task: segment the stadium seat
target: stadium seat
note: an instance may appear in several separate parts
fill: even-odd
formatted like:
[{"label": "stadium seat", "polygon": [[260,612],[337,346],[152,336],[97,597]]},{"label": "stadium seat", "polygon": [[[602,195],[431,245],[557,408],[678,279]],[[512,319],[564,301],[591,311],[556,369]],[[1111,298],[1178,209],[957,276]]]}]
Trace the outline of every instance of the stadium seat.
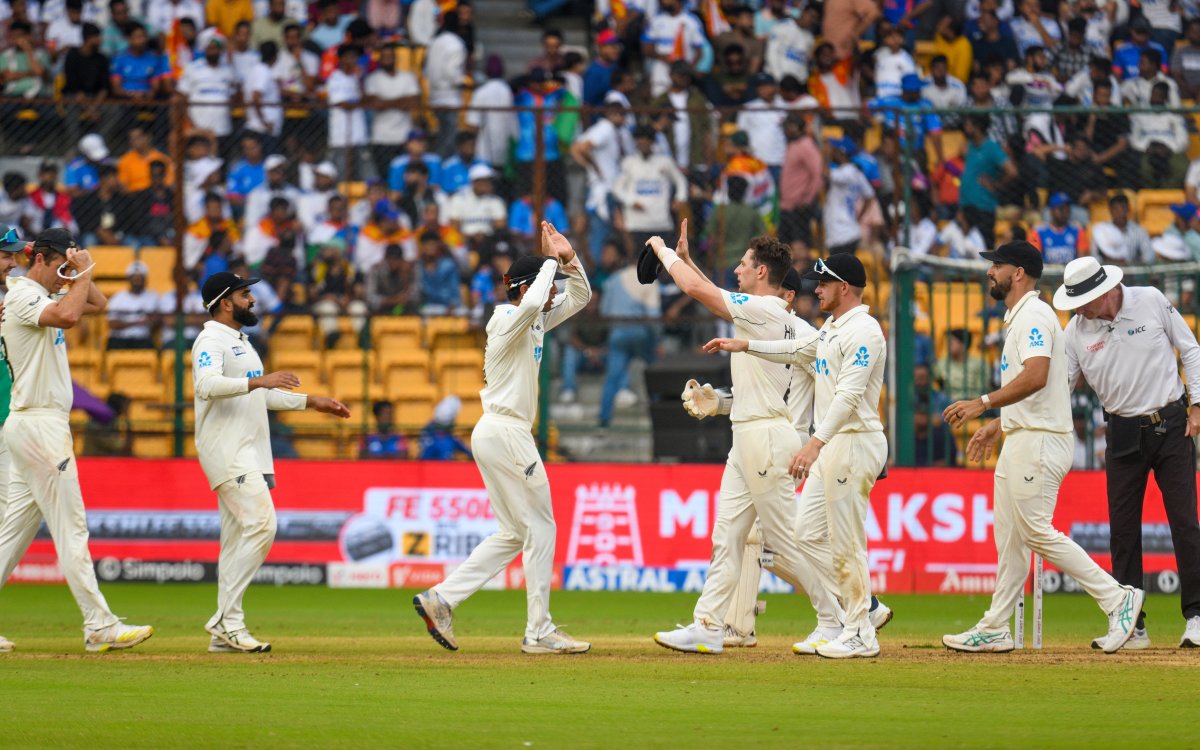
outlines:
[{"label": "stadium seat", "polygon": [[1186,198],[1183,190],[1142,190],[1137,193],[1136,206],[1136,211],[1139,222],[1150,236],[1157,236],[1173,223],[1174,215],[1170,210],[1170,204],[1185,202]]},{"label": "stadium seat", "polygon": [[371,321],[371,337],[372,347],[380,354],[387,351],[413,351],[420,350],[422,342],[422,329],[421,320],[414,316],[376,316]]},{"label": "stadium seat", "polygon": [[339,186],[339,193],[344,196],[350,201],[356,201],[366,197],[367,187],[367,182],[357,181],[355,182],[342,182]]},{"label": "stadium seat", "polygon": [[472,349],[443,349],[434,352],[432,367],[435,381],[441,395],[478,393],[484,387],[483,372],[483,352]]},{"label": "stadium seat", "polygon": [[483,409],[480,398],[477,395],[473,398],[462,397],[462,407],[456,420],[456,427],[463,428],[473,428],[483,414]]},{"label": "stadium seat", "polygon": [[[175,349],[166,349],[162,351],[160,362],[160,378],[166,390],[167,399],[174,400],[175,360]],[[194,396],[194,382],[191,367],[191,350],[185,350],[183,356],[183,363],[182,380],[184,387],[184,399],[190,401]]]},{"label": "stadium seat", "polygon": [[425,426],[432,418],[433,411],[437,400],[437,392],[433,385],[426,384],[412,384],[399,393],[393,395],[392,400],[394,407],[394,418],[397,428],[407,431],[413,431],[418,430]]},{"label": "stadium seat", "polygon": [[352,316],[343,315],[337,317],[337,330],[339,335],[332,346],[327,346],[327,340],[325,336],[320,336],[321,344],[329,351],[337,350],[342,351],[354,350],[358,352],[361,348],[360,334],[355,331],[356,319]]},{"label": "stadium seat", "polygon": [[320,353],[310,350],[304,351],[274,351],[271,356],[271,371],[288,371],[294,373],[301,380],[301,388],[310,388],[323,382],[322,373],[322,359]]},{"label": "stadium seat", "polygon": [[138,253],[138,258],[148,266],[149,272],[146,285],[152,290],[160,294],[175,289],[174,270],[176,259],[176,252],[174,248],[168,247],[142,247]]},{"label": "stadium seat", "polygon": [[293,443],[300,458],[307,460],[336,460],[343,457],[340,448],[340,438],[330,435],[305,434],[307,435],[293,435]]},{"label": "stadium seat", "polygon": [[375,374],[372,370],[372,359],[367,351],[360,350],[351,351],[330,351],[325,354],[326,380],[330,391],[343,399],[364,393],[364,384],[368,387],[374,383]]},{"label": "stadium seat", "polygon": [[931,40],[918,40],[915,45],[913,57],[917,67],[927,75],[930,62],[937,53],[935,43]]},{"label": "stadium seat", "polygon": [[313,318],[307,315],[287,315],[270,335],[269,343],[272,352],[313,352],[315,343],[315,324]]},{"label": "stadium seat", "polygon": [[93,278],[100,279],[124,279],[125,273],[129,265],[135,258],[135,253],[132,248],[125,246],[109,246],[101,245],[88,248],[96,265]]},{"label": "stadium seat", "polygon": [[423,349],[384,351],[379,352],[377,370],[386,392],[393,399],[410,387],[430,385],[429,356]]},{"label": "stadium seat", "polygon": [[100,383],[102,379],[102,358],[100,352],[91,348],[79,347],[77,348],[68,348],[68,360],[72,379],[89,390],[95,385]]},{"label": "stadium seat", "polygon": [[964,328],[971,332],[973,340],[981,338],[983,331],[983,320],[980,314],[985,306],[984,292],[980,284],[972,282],[935,282],[930,291],[930,308],[931,334],[939,357],[944,353],[945,341],[945,334],[949,329]]},{"label": "stadium seat", "polygon": [[154,350],[120,350],[107,352],[105,358],[106,379],[112,391],[127,392],[132,388],[140,388],[146,386],[160,387],[158,369],[158,352]]},{"label": "stadium seat", "polygon": [[425,324],[425,337],[427,349],[434,350],[446,348],[476,347],[476,340],[475,335],[469,332],[469,320],[464,317],[438,317],[426,319]]}]

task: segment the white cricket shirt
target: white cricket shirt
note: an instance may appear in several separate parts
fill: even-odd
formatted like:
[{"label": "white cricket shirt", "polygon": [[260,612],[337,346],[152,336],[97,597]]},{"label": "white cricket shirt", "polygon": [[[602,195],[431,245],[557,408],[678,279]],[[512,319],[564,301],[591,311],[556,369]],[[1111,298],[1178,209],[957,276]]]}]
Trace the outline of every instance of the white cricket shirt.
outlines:
[{"label": "white cricket shirt", "polygon": [[189,104],[188,117],[197,128],[212,130],[219,138],[232,134],[232,119],[229,105],[238,87],[234,68],[223,64],[212,67],[205,58],[201,57],[188,64],[179,80],[178,90],[187,97]]},{"label": "white cricket shirt", "polygon": [[[730,358],[732,384],[735,396],[730,416],[732,422],[746,422],[759,419],[783,418],[792,421],[787,401],[792,378],[790,362],[764,360],[748,353],[736,352]],[[756,341],[775,341],[789,345],[798,344],[796,318],[787,309],[787,303],[778,297],[752,295],[721,290],[722,296],[734,327],[734,338]]]},{"label": "white cricket shirt", "polygon": [[627,231],[636,232],[669,232],[675,227],[671,209],[673,202],[687,200],[687,181],[671,157],[658,154],[645,157],[637,153],[622,160],[619,174],[613,186],[613,194],[622,204]]},{"label": "white cricket shirt", "polygon": [[747,133],[754,155],[770,166],[780,167],[783,163],[787,146],[787,142],[783,132],[783,123],[788,114],[781,99],[777,97],[774,101],[770,102],[757,98],[743,105],[737,116],[737,128]]},{"label": "white cricket shirt", "polygon": [[192,366],[194,383],[195,441],[200,462],[212,490],[231,479],[253,472],[274,474],[267,414],[267,410],[304,410],[308,397],[303,393],[261,388],[250,392],[248,379],[265,374],[262,361],[243,333],[211,319],[204,326],[192,348]]},{"label": "white cricket shirt", "polygon": [[[412,73],[398,69],[391,73],[381,68],[368,75],[364,84],[364,94],[386,101],[420,95],[420,87],[417,79]],[[375,144],[388,145],[399,145],[405,143],[412,129],[412,118],[409,110],[396,107],[376,110],[372,124],[371,142]]]},{"label": "white cricket shirt", "polygon": [[874,197],[874,190],[870,183],[860,170],[850,162],[832,168],[830,172],[830,182],[823,211],[823,221],[826,233],[826,244],[831,247],[859,240],[861,235],[858,217],[859,202]]},{"label": "white cricket shirt", "polygon": [[363,98],[360,83],[357,77],[337,69],[331,73],[326,82],[327,101],[330,106],[328,126],[328,143],[331,148],[340,148],[367,145],[367,128],[365,111],[360,108],[346,110],[336,106],[344,104],[360,104]]},{"label": "white cricket shirt", "polygon": [[73,405],[73,391],[68,364],[65,334],[62,329],[42,326],[38,322],[44,309],[66,295],[60,294],[52,297],[46,288],[27,277],[10,277],[7,283],[9,291],[5,298],[0,333],[12,379],[11,411],[50,410],[68,415]]},{"label": "white cricket shirt", "polygon": [[[1176,349],[1190,383],[1200,383],[1200,345],[1187,323],[1159,289],[1152,287],[1127,287],[1122,285],[1123,304],[1113,321],[1089,320],[1078,314],[1071,318],[1065,332],[1068,387],[1073,384],[1081,373],[1096,393],[1106,411],[1125,418],[1149,414],[1179,399],[1184,393],[1184,384],[1179,376]],[[1189,399],[1190,403],[1200,403],[1200,392]]]},{"label": "white cricket shirt", "polygon": [[484,362],[485,389],[480,393],[484,413],[506,416],[532,424],[537,412],[539,370],[542,359],[545,333],[553,329],[583,308],[591,297],[591,287],[578,257],[560,269],[568,277],[564,294],[556,297],[554,304],[548,312],[542,312],[559,265],[555,258],[547,258],[537,276],[518,305],[504,304],[496,307],[486,327],[487,337]]},{"label": "white cricket shirt", "polygon": [[[811,361],[806,364],[793,364],[790,371],[791,377],[786,400],[793,424],[803,440],[807,440],[813,428],[815,384],[815,374]],[[809,341],[818,339],[818,331],[809,323],[793,314],[793,322],[796,332],[796,341]],[[815,355],[815,346],[808,349]]]},{"label": "white cricket shirt", "polygon": [[1067,377],[1067,362],[1063,332],[1053,308],[1041,299],[1036,289],[1027,293],[1004,317],[1005,338],[1001,362],[1001,385],[1006,386],[1023,372],[1026,360],[1037,357],[1049,357],[1051,361],[1047,382],[1044,388],[1017,403],[1001,408],[1001,428],[1005,434],[1018,429],[1027,429],[1063,433],[1073,432],[1070,402],[1070,387]]},{"label": "white cricket shirt", "polygon": [[[282,132],[283,115],[281,90],[270,66],[258,60],[250,69],[245,80],[245,95],[246,101],[245,112],[247,129],[257,132],[278,136]],[[259,116],[258,109],[251,105],[251,101],[255,93],[261,94],[261,103],[262,117]]]},{"label": "white cricket shirt", "polygon": [[116,293],[110,298],[107,308],[108,321],[135,321],[145,317],[146,322],[110,332],[110,338],[125,339],[150,338],[153,318],[159,311],[160,303],[157,293],[145,288],[140,294],[134,294],[131,290],[127,289]]}]

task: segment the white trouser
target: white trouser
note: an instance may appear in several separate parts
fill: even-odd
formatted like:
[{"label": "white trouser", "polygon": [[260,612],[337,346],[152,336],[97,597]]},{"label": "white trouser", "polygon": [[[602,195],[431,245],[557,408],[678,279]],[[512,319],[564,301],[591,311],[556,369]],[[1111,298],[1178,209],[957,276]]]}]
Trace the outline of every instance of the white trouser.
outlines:
[{"label": "white trouser", "polygon": [[[2,423],[0,426],[0,520],[4,519],[8,496],[8,487],[10,475],[11,458],[4,435]],[[2,584],[4,579],[0,579],[0,584]]]},{"label": "white trouser", "polygon": [[1094,598],[1106,614],[1119,607],[1125,593],[1116,580],[1096,564],[1078,544],[1051,526],[1059,488],[1072,463],[1074,451],[1074,438],[1071,434],[1015,429],[1006,435],[994,477],[994,533],[998,555],[996,587],[990,607],[978,625],[987,630],[1007,630],[1016,603],[1024,594],[1024,587],[1030,571],[1030,548],[1061,571],[1075,578],[1086,592]]},{"label": "white trouser", "polygon": [[[789,461],[800,448],[800,438],[788,420],[777,419],[738,423],[733,425],[733,445],[723,474],[714,530],[712,559],[707,579],[694,611],[694,620],[707,627],[721,627],[734,599],[734,591],[743,573],[746,543],[757,518],[761,523],[764,544],[783,559],[797,561],[805,559],[795,539],[795,483],[788,473]],[[811,565],[798,564],[775,571],[795,587],[807,593],[819,615],[837,611],[837,604],[832,591],[822,584],[817,570]]]},{"label": "white trouser", "polygon": [[105,628],[118,622],[99,589],[88,547],[88,531],[72,438],[67,414],[18,412],[11,414],[2,430],[11,456],[7,506],[0,527],[0,581],[6,581],[32,542],[44,518],[55,545],[60,567],[83,615],[85,630]]},{"label": "white trouser", "polygon": [[[866,553],[866,522],[871,488],[886,464],[888,451],[886,438],[882,432],[837,433],[823,448],[802,490],[797,522],[798,536],[810,556],[819,560],[828,546],[835,589],[845,610],[843,625],[845,632],[856,632],[865,639],[875,634],[869,616],[870,584]],[[824,507],[825,519],[820,517]]]},{"label": "white trouser", "polygon": [[482,476],[499,530],[481,542],[461,565],[433,589],[454,609],[502,571],[522,552],[527,595],[527,617],[526,638],[536,640],[553,633],[555,629],[549,610],[549,601],[556,536],[556,529],[547,474],[534,442],[529,424],[516,419],[485,413],[472,432],[472,451]]},{"label": "white trouser", "polygon": [[275,511],[266,478],[259,472],[254,472],[227,481],[216,488],[221,522],[220,553],[218,567],[218,609],[208,622],[206,627],[214,627],[219,624],[227,631],[235,631],[246,627],[242,603],[245,592],[268,555],[276,534],[277,524]]}]

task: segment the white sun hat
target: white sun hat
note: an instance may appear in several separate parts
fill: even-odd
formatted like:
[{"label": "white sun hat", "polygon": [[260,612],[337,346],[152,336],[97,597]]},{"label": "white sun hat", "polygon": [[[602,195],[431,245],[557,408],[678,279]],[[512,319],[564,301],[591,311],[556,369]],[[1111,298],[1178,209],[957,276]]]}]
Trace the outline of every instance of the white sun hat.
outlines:
[{"label": "white sun hat", "polygon": [[1074,259],[1066,265],[1064,271],[1064,283],[1056,291],[1053,298],[1053,306],[1059,310],[1067,311],[1076,309],[1098,298],[1121,283],[1124,271],[1116,265],[1101,265],[1097,259],[1090,256]]}]

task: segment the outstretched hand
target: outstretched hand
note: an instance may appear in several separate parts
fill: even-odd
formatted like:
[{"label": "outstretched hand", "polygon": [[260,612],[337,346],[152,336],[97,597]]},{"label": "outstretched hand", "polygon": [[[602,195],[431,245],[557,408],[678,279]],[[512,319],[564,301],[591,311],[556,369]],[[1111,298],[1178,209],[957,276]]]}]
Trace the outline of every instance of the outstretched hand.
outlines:
[{"label": "outstretched hand", "polygon": [[347,420],[351,415],[350,411],[347,406],[335,399],[327,397],[317,396],[308,396],[308,407],[319,412],[333,415]]},{"label": "outstretched hand", "polygon": [[569,240],[563,235],[548,221],[542,221],[543,250],[546,255],[556,257],[564,264],[574,259],[575,253]]},{"label": "outstretched hand", "polygon": [[679,238],[676,246],[675,251],[679,258],[685,262],[689,259],[690,255],[687,230],[688,222],[686,218],[682,220],[679,232]]},{"label": "outstretched hand", "polygon": [[745,340],[722,338],[716,338],[711,340],[702,347],[703,351],[710,354],[714,354],[720,352],[744,352],[748,351],[749,342]]}]

